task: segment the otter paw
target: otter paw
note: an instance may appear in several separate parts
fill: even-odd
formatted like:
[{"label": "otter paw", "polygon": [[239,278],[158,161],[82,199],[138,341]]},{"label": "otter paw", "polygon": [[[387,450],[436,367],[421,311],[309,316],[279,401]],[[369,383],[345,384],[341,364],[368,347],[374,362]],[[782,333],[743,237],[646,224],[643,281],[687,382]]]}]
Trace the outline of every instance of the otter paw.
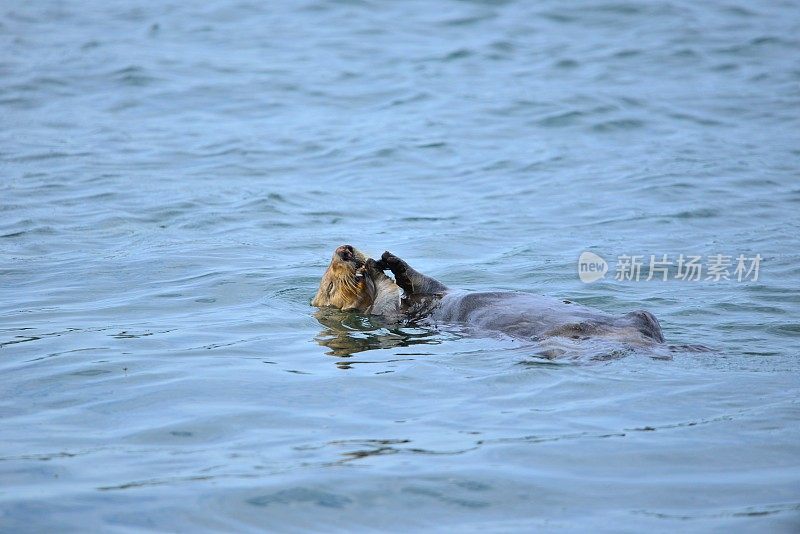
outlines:
[{"label": "otter paw", "polygon": [[394,272],[398,270],[404,271],[406,266],[404,261],[398,257],[387,251],[382,254],[381,262],[385,264]]},{"label": "otter paw", "polygon": [[365,264],[366,269],[371,272],[382,272],[388,268],[385,263],[381,260],[382,261],[376,261],[372,258],[368,258]]}]

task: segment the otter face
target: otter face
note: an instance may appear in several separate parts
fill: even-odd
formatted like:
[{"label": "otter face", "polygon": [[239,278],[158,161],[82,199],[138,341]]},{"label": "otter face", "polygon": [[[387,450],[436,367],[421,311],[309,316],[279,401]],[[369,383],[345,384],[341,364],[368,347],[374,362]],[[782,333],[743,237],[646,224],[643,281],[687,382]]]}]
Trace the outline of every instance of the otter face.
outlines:
[{"label": "otter face", "polygon": [[312,301],[312,305],[318,307],[329,306],[345,310],[353,310],[364,311],[372,305],[375,295],[375,286],[373,281],[367,274],[365,265],[368,257],[350,245],[342,245],[335,250],[330,263],[322,278],[318,292]]}]

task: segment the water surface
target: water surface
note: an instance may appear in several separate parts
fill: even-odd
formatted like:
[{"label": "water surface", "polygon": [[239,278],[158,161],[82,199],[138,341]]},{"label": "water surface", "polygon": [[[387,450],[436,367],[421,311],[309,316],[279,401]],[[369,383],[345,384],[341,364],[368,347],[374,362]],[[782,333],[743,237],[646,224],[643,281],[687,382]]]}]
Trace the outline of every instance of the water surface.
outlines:
[{"label": "water surface", "polygon": [[[800,522],[800,385],[798,355],[800,191],[800,11],[796,2],[686,2],[360,1],[248,2],[219,0],[199,3],[129,1],[4,3],[0,8],[0,458],[0,530],[342,530],[579,531],[706,530],[796,531]],[[643,307],[658,316],[670,345],[707,345],[709,352],[672,351],[668,358],[578,345],[552,361],[526,343],[497,336],[472,336],[456,328],[390,327],[354,314],[318,313],[308,304],[334,247],[349,242],[375,255],[387,248],[450,286],[471,290],[510,289],[564,298],[619,314]],[[585,249],[612,259],[624,254],[762,255],[758,281],[619,281],[579,282],[575,262]]]}]

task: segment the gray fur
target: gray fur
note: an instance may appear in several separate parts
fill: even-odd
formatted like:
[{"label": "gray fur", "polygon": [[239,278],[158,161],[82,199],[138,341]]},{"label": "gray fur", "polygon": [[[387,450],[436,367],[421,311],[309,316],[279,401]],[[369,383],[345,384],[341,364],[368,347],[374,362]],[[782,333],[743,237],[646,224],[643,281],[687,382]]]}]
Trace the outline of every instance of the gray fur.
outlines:
[{"label": "gray fur", "polygon": [[[600,337],[638,344],[662,343],[664,339],[657,319],[648,311],[635,311],[622,316],[616,316],[581,305],[531,294],[505,291],[487,292],[452,291],[436,280],[418,272],[401,259],[385,251],[380,261],[368,260],[367,265],[368,272],[376,282],[377,296],[370,313],[383,316],[390,320],[411,320],[438,323],[461,324],[480,330],[501,332],[513,337],[529,340],[538,340],[550,337],[563,337],[577,339]],[[395,275],[396,286],[383,272],[386,268]],[[402,289],[402,296],[397,289]]]}]

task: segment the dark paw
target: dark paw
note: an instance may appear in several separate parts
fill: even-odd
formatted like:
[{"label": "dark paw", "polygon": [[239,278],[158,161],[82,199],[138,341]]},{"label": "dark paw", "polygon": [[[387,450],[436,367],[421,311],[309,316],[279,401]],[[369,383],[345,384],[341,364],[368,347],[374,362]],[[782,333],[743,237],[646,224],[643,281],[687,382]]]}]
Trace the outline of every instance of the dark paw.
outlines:
[{"label": "dark paw", "polygon": [[405,262],[398,257],[387,251],[382,254],[381,262],[394,272],[394,271],[399,270],[405,270]]},{"label": "dark paw", "polygon": [[371,258],[366,260],[365,265],[368,271],[373,272],[382,272],[388,268],[383,261],[376,261]]}]

